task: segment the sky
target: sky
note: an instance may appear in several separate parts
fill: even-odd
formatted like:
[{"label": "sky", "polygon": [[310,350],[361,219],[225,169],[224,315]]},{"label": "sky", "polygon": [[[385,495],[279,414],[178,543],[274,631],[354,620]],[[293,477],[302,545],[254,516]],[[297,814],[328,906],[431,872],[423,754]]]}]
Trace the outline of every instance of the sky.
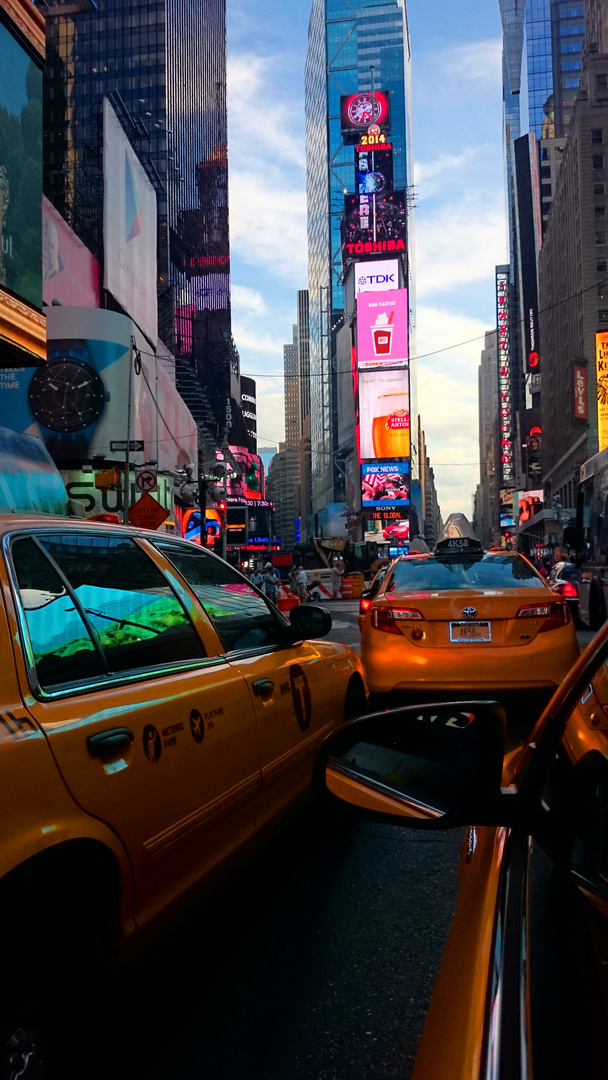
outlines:
[{"label": "sky", "polygon": [[[407,0],[412,59],[413,149],[415,191],[416,354],[418,358],[418,405],[444,519],[452,512],[472,513],[472,496],[479,479],[477,375],[484,333],[495,325],[494,266],[508,261],[502,146],[501,27],[497,0],[468,0],[467,5],[449,5],[443,0]],[[283,344],[291,342],[296,313],[296,291],[307,287],[304,73],[311,0],[228,0],[228,91],[231,259],[233,335],[241,357],[241,371],[257,380],[258,436],[260,449],[284,440]]]}]

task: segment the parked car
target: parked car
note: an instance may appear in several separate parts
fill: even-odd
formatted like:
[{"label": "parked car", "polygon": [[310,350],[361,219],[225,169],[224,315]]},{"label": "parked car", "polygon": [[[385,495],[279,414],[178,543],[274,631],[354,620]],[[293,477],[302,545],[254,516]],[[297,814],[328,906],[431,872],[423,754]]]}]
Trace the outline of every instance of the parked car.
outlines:
[{"label": "parked car", "polygon": [[580,570],[571,562],[566,561],[556,564],[549,575],[548,582],[557,594],[564,597],[569,606],[575,628],[580,626],[578,583],[580,576]]},{"label": "parked car", "polygon": [[74,1012],[101,970],[128,961],[240,864],[310,796],[314,755],[330,730],[367,709],[366,686],[359,657],[345,646],[321,640],[331,629],[331,615],[319,607],[295,607],[288,620],[241,575],[208,551],[171,535],[61,518],[16,515],[0,516],[0,800],[3,828],[0,843],[0,894],[5,914],[12,913],[3,944],[5,978],[0,1010],[0,1079],[45,1076],[41,1038],[53,1038],[53,1025],[78,1028]]},{"label": "parked car", "polygon": [[[486,700],[422,705],[374,714],[349,724],[328,739],[318,758],[319,782],[323,789],[378,821],[428,830],[465,826],[457,908],[428,1011],[411,1079],[492,1080],[597,1080],[608,1075],[608,748],[608,627],[606,623],[560,685],[522,748],[505,755],[505,717],[501,706]],[[396,952],[394,963],[407,962]]]}]

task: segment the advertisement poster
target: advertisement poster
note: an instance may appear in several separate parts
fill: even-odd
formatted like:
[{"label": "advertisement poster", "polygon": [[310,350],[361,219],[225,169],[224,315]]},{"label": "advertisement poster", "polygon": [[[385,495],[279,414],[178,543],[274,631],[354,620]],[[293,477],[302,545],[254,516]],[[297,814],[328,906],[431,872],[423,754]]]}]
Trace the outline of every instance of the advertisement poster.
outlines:
[{"label": "advertisement poster", "polygon": [[500,528],[513,528],[515,523],[514,516],[514,501],[515,491],[512,489],[500,489]]},{"label": "advertisement poster", "polygon": [[385,505],[398,506],[404,506],[409,505],[409,462],[391,462],[387,463],[370,463],[361,465],[362,491],[362,509],[381,507]]},{"label": "advertisement poster", "polygon": [[576,365],[574,368],[574,414],[576,419],[587,420],[587,373],[586,368]]},{"label": "advertisement poster", "polygon": [[368,193],[380,194],[392,190],[393,184],[393,152],[391,146],[372,147],[364,146],[355,148],[355,190],[357,194]]},{"label": "advertisement poster", "polygon": [[[259,456],[251,453],[245,447],[230,446],[231,454],[241,470],[240,476],[232,478],[228,477],[226,484],[226,491],[228,496],[244,500],[260,500],[264,497],[263,465]],[[218,451],[218,458],[221,460],[222,456]],[[232,467],[229,462],[229,472]]]},{"label": "advertisement poster", "polygon": [[517,493],[518,499],[518,519],[520,524],[527,522],[537,513],[543,509],[543,489],[531,490],[521,491]]},{"label": "advertisement poster", "polygon": [[410,454],[410,428],[409,371],[403,368],[394,370],[361,371],[359,382],[360,453],[362,460],[371,459],[408,458]]},{"label": "advertisement poster", "polygon": [[43,300],[46,305],[60,304],[66,306],[100,307],[99,266],[97,261],[44,195],[42,199],[43,255]]},{"label": "advertisement poster", "polygon": [[357,262],[355,276],[355,294],[357,295],[362,292],[379,291],[387,292],[399,288],[399,264],[397,259],[372,262]]},{"label": "advertisement poster", "polygon": [[596,332],[596,368],[598,423],[598,451],[605,449],[608,444],[608,331]]},{"label": "advertisement poster", "polygon": [[[131,441],[142,445],[131,456],[132,463],[155,460],[160,471],[172,471],[197,460],[197,428],[192,416],[165,371],[132,321],[125,316],[111,311],[84,307],[52,307],[47,309],[48,362],[43,368],[0,369],[0,424],[40,437],[56,462],[63,463],[88,461],[94,459],[124,461],[128,425]],[[129,362],[132,336],[136,339],[138,358],[133,367],[130,425],[128,411]]]},{"label": "advertisement poster", "polygon": [[38,309],[42,309],[42,243],[40,209],[42,194],[42,72],[0,20],[0,286],[5,286],[23,300]]},{"label": "advertisement poster", "polygon": [[340,97],[340,107],[341,129],[343,134],[358,133],[366,129],[372,124],[387,127],[390,122],[390,101],[389,94],[381,90],[376,90],[372,101],[371,91],[365,91]]},{"label": "advertisement poster", "polygon": [[103,150],[104,172],[104,285],[152,343],[157,342],[157,218],[156,195],[144,169],[131,147],[120,122],[106,97],[104,103],[104,139]]},{"label": "advertisement poster", "polygon": [[408,361],[408,294],[406,288],[386,293],[359,294],[357,298],[357,357],[359,370],[405,366]]},{"label": "advertisement poster", "polygon": [[407,203],[405,191],[399,190],[380,194],[373,193],[347,194],[344,198],[344,215],[341,226],[341,235],[343,254],[350,256],[368,254],[373,255],[405,250],[407,237]]}]

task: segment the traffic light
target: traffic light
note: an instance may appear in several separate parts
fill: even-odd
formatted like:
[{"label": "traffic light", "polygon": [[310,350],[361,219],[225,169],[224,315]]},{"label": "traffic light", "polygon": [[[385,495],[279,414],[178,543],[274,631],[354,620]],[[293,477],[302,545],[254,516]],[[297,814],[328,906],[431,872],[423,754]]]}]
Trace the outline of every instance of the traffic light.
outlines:
[{"label": "traffic light", "polygon": [[115,490],[120,489],[123,485],[123,474],[116,469],[98,471],[95,476],[95,487],[99,489],[110,490]]}]

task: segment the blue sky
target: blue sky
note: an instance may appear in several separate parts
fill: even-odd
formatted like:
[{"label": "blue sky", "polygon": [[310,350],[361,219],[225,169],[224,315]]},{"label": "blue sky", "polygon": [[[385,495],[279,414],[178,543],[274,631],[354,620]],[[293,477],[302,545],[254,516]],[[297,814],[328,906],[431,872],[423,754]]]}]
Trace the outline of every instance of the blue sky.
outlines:
[{"label": "blue sky", "polygon": [[[417,192],[416,241],[418,404],[435,473],[442,514],[458,511],[471,515],[471,496],[479,479],[477,375],[484,331],[494,326],[493,273],[495,264],[506,261],[507,248],[501,138],[501,31],[497,0],[471,0],[465,5],[450,5],[444,0],[409,0],[408,13],[412,51],[414,175]],[[228,0],[228,80],[233,329],[243,372],[257,378],[259,447],[284,439],[283,382],[283,344],[290,341],[296,314],[296,289],[307,287],[304,113],[304,71],[311,0]]]}]

